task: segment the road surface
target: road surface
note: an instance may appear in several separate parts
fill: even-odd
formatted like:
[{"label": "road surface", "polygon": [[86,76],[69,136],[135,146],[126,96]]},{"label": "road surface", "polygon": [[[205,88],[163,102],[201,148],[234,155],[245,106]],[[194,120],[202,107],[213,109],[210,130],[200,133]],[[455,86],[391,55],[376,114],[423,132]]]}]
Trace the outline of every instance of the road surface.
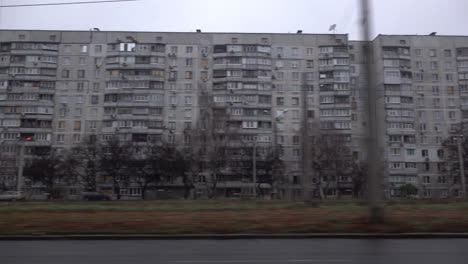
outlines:
[{"label": "road surface", "polygon": [[426,264],[439,263],[445,264],[468,263],[468,239],[239,239],[237,240],[89,240],[21,241],[0,241],[0,263],[5,264],[15,263],[54,264],[103,264],[107,263],[116,264],[192,264],[200,263],[207,264],[245,264],[270,263],[274,264],[315,263],[340,263],[400,264],[404,263],[419,264]]}]

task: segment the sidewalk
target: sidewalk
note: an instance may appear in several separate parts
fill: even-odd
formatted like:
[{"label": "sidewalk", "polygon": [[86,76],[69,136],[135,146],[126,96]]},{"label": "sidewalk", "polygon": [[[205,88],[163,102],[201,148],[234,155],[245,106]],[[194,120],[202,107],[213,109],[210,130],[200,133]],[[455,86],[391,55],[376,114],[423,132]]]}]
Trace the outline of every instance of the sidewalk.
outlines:
[{"label": "sidewalk", "polygon": [[451,238],[468,238],[468,233],[305,233],[303,234],[189,234],[173,235],[133,234],[111,235],[101,234],[79,235],[67,234],[69,235],[52,235],[42,234],[20,235],[0,235],[0,240],[184,240],[207,239],[293,239],[424,239]]}]

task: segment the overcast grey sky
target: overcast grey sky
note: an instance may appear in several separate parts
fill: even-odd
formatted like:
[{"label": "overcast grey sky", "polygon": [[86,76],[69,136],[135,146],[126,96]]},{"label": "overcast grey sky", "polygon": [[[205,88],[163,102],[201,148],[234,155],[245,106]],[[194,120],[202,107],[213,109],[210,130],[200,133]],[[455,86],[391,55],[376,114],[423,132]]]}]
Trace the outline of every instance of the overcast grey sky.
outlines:
[{"label": "overcast grey sky", "polygon": [[[199,28],[206,32],[274,32],[281,33],[296,32],[299,28],[305,33],[328,33],[328,29],[331,24],[337,24],[337,33],[349,33],[351,39],[359,39],[358,20],[358,0],[163,0],[142,0],[135,2],[57,6],[5,8],[0,9],[0,29],[43,29],[66,30],[86,30],[97,27],[103,30],[156,31],[194,31]],[[374,34],[428,34],[435,31],[440,35],[468,35],[468,0],[373,0]],[[0,5],[84,1],[86,0],[0,0]]]}]

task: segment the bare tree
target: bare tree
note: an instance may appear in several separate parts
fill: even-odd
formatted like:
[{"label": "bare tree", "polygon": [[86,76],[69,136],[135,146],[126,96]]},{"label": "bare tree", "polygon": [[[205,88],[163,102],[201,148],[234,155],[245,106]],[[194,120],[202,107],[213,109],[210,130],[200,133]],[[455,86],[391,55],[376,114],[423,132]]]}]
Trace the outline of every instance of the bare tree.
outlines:
[{"label": "bare tree", "polygon": [[[139,156],[135,153],[130,156],[128,163],[128,169],[132,172],[134,177],[131,179],[138,184],[141,189],[141,199],[146,199],[146,193],[149,186],[157,186],[162,180],[162,160],[161,153],[159,150],[159,145],[153,142],[141,148]],[[140,148],[140,145],[135,147]]]},{"label": "bare tree", "polygon": [[50,194],[49,198],[52,199],[59,198],[60,195],[58,189],[56,189],[57,185],[62,184],[67,184],[71,183],[75,180],[73,176],[70,172],[69,154],[58,153],[53,149],[49,154],[43,155],[38,157],[33,160],[26,166],[24,170],[24,176],[30,180],[34,183],[39,183],[43,184],[46,190]]},{"label": "bare tree", "polygon": [[97,142],[88,137],[82,143],[78,145],[73,148],[70,161],[72,166],[72,173],[77,176],[78,180],[84,187],[85,191],[97,191],[97,184],[98,178],[100,171],[100,165],[99,163],[102,152],[101,145]]},{"label": "bare tree", "polygon": [[[257,182],[255,183],[256,193],[263,196],[267,195],[262,187],[263,184],[267,184],[271,189],[270,195],[276,194],[278,190],[277,185],[283,178],[284,174],[284,163],[280,156],[280,149],[269,146],[259,147],[256,153],[257,153],[256,164]],[[253,164],[251,161],[246,163],[250,165],[246,169],[246,174],[252,178],[253,168]]]},{"label": "bare tree", "polygon": [[11,153],[3,152],[3,149],[0,149],[0,192],[3,191],[7,190],[10,188],[12,188],[11,183],[17,172],[16,156]]},{"label": "bare tree", "polygon": [[104,143],[102,147],[102,152],[99,158],[100,171],[107,177],[111,178],[113,185],[114,192],[117,196],[117,200],[121,200],[121,195],[120,191],[123,186],[127,185],[129,181],[130,171],[130,164],[132,160],[132,147],[130,143],[122,141],[115,137],[110,140]]},{"label": "bare tree", "polygon": [[201,183],[205,185],[207,189],[209,198],[215,199],[217,195],[218,180],[221,174],[227,170],[227,168],[229,157],[227,153],[227,145],[228,139],[235,129],[229,122],[230,116],[226,107],[216,107],[213,102],[212,96],[206,93],[199,94],[199,103],[204,106],[200,110],[200,120],[194,135],[194,139],[196,140],[193,151],[197,157],[194,163],[198,165],[201,171],[204,170],[209,172]]},{"label": "bare tree", "polygon": [[349,175],[353,165],[353,161],[350,149],[347,145],[342,136],[334,134],[323,135],[318,136],[312,145],[311,154],[311,165],[316,177],[315,178],[315,183],[316,189],[321,198],[326,198],[329,188],[332,183],[337,186],[339,176]]},{"label": "bare tree", "polygon": [[[459,160],[459,155],[462,155],[464,171],[468,171],[468,137],[460,137],[464,134],[461,129],[451,133],[448,138],[445,139],[442,144],[442,148],[438,150],[438,156],[444,160],[443,168],[441,172],[447,184],[449,190],[448,195],[453,197],[457,197],[460,191],[460,186],[462,183],[460,176],[461,172],[460,171],[461,166]],[[461,140],[460,144],[461,148],[461,153],[459,153],[458,144],[457,140]]]},{"label": "bare tree", "polygon": [[365,189],[368,170],[368,168],[367,163],[362,161],[354,160],[351,164],[352,166],[349,175],[351,177],[353,192],[353,197],[356,198],[363,198],[365,194]]}]

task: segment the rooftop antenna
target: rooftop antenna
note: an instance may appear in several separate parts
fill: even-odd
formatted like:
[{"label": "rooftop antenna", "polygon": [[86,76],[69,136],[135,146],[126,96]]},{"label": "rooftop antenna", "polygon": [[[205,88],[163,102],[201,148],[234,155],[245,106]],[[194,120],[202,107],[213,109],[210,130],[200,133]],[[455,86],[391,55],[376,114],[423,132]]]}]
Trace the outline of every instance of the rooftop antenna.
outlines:
[{"label": "rooftop antenna", "polygon": [[333,31],[333,34],[336,34],[336,27],[337,25],[336,24],[332,24],[329,28],[329,31]]}]

